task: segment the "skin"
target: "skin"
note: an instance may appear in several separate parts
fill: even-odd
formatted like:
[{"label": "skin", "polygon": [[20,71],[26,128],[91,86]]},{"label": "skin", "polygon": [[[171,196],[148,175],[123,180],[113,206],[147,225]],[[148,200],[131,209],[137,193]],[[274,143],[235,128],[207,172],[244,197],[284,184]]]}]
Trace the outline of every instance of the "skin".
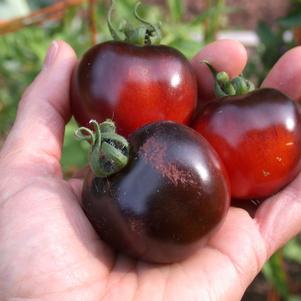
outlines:
[{"label": "skin", "polygon": [[[231,301],[240,300],[244,292],[269,257],[281,246],[301,230],[301,174],[282,191],[264,202],[252,219],[244,209],[231,208],[223,225],[204,248],[200,249],[195,255],[180,263],[169,265],[153,265],[133,260],[113,252],[99,240],[79,206],[82,179],[63,180],[59,162],[65,124],[70,117],[70,112],[68,95],[70,76],[76,60],[73,50],[63,42],[55,42],[56,53],[47,57],[45,66],[35,81],[26,91],[19,105],[16,121],[0,153],[0,300],[20,301],[29,300],[70,300],[77,301],[130,300],[182,300]],[[206,70],[197,63],[200,58],[207,58],[218,69],[223,69],[233,75],[240,73],[246,62],[246,52],[242,46],[236,42],[226,40],[213,43],[202,50],[193,61],[199,77],[199,85],[204,87],[205,94],[210,95],[209,81],[202,81],[208,75]],[[301,58],[301,46],[285,54],[276,65],[264,83],[265,86],[286,87],[291,97],[300,100],[301,91],[298,86],[291,86],[289,79],[301,76],[301,65],[298,69],[296,64]]]}]

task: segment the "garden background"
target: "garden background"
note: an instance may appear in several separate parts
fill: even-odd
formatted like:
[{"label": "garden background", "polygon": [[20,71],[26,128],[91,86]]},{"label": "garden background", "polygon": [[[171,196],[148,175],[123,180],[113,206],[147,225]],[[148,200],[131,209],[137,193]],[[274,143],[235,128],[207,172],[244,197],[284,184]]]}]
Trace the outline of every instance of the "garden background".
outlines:
[{"label": "garden background", "polygon": [[[258,85],[280,56],[289,49],[297,45],[301,45],[301,0],[200,0],[144,0],[141,9],[142,16],[151,21],[162,21],[163,43],[177,48],[190,58],[203,46],[217,39],[228,37],[241,40],[249,51],[249,62],[244,73]],[[92,45],[110,39],[109,32],[106,25],[106,13],[111,2],[104,0],[0,0],[0,148],[14,120],[18,102],[25,88],[34,78],[41,68],[47,48],[53,39],[63,39],[72,45],[79,56]],[[247,291],[243,299],[247,301],[301,301],[301,241],[300,236],[292,240],[272,257]],[[62,164],[65,176],[69,177],[77,170],[86,165],[86,146],[75,140],[73,134],[76,124],[72,119],[66,127]],[[132,10],[135,0],[116,0],[115,22],[125,19],[132,19]]]}]

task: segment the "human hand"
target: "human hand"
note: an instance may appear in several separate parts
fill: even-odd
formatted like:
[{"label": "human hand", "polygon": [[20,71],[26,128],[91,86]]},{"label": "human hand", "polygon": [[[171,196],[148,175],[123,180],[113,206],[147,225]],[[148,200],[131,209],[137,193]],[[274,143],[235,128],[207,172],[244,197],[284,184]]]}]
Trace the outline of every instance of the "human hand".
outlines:
[{"label": "human hand", "polygon": [[[79,205],[81,190],[81,179],[72,179],[66,182],[62,177],[60,163],[61,151],[65,124],[70,117],[69,88],[70,76],[76,60],[73,50],[63,41],[53,43],[52,51],[46,60],[45,66],[35,81],[26,91],[20,102],[16,121],[0,153],[0,300],[20,301],[25,300],[60,300],[75,301],[126,300],[211,301],[240,300],[245,290],[273,252],[301,230],[301,174],[282,191],[265,201],[259,208],[253,218],[243,209],[231,207],[223,225],[206,246],[185,261],[169,265],[150,264],[134,260],[123,255],[115,253],[98,238]],[[209,60],[218,71],[224,70],[233,76],[240,74],[246,63],[247,57],[245,49],[237,42],[229,41],[219,41],[205,47],[193,60],[204,100],[213,97],[213,80],[206,66],[199,63],[203,58]],[[263,85],[278,88],[298,101],[301,97],[301,88],[299,84],[301,76],[301,48],[297,47],[285,54],[272,70]]]}]

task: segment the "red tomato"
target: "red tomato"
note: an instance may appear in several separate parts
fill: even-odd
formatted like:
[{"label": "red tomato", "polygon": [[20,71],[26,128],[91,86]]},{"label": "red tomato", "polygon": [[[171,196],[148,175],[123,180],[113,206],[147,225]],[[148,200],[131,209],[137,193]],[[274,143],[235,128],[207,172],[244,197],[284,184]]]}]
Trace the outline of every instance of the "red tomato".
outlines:
[{"label": "red tomato", "polygon": [[138,46],[123,42],[110,41],[95,46],[89,50],[84,55],[74,72],[71,87],[71,101],[73,115],[79,124],[87,126],[90,119],[95,119],[100,122],[109,117],[115,121],[118,131],[122,134],[127,135],[135,130],[148,123],[160,120],[171,120],[185,124],[189,122],[196,108],[197,102],[197,89],[196,78],[192,70],[190,63],[181,53],[174,49],[166,46]]},{"label": "red tomato", "polygon": [[300,110],[297,104],[279,91],[272,89],[259,89],[242,96],[229,96],[221,98],[205,106],[204,110],[198,115],[194,123],[193,127],[208,140],[215,149],[224,163],[230,179],[232,196],[239,199],[264,198],[273,194],[285,186],[297,175],[301,167],[301,119]]}]

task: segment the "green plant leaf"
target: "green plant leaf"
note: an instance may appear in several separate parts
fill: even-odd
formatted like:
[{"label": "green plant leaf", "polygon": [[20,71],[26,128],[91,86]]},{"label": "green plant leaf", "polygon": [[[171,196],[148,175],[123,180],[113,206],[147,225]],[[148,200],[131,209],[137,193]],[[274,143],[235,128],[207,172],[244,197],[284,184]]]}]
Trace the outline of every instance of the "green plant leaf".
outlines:
[{"label": "green plant leaf", "polygon": [[298,11],[291,15],[284,18],[279,19],[278,22],[280,25],[286,28],[288,28],[301,27],[301,11]]},{"label": "green plant leaf", "polygon": [[84,142],[80,142],[74,137],[74,132],[78,127],[75,121],[72,119],[67,125],[65,130],[65,134],[64,143],[61,162],[63,170],[67,173],[72,172],[81,168],[88,164],[88,157],[89,145]]},{"label": "green plant leaf", "polygon": [[184,10],[183,1],[179,0],[169,0],[167,1],[171,18],[173,22],[177,22],[181,20],[183,18]]},{"label": "green plant leaf", "polygon": [[299,264],[301,264],[301,246],[297,239],[298,238],[296,238],[289,241],[284,248],[284,257],[288,259],[296,262]]},{"label": "green plant leaf", "polygon": [[269,261],[265,264],[263,269],[263,273],[267,280],[273,284],[276,289],[283,298],[287,299],[289,295],[289,290],[286,277],[286,273],[283,268],[282,262],[283,258],[282,255],[282,251],[280,250],[271,257]]},{"label": "green plant leaf", "polygon": [[258,21],[256,32],[261,42],[265,44],[265,45],[270,44],[275,42],[276,37],[274,33],[269,26],[265,22],[261,21],[259,23]]},{"label": "green plant leaf", "polygon": [[[195,17],[191,23],[193,25],[197,25],[204,22],[209,18],[210,18],[216,14],[218,9],[218,8],[214,6],[209,8],[197,16]],[[237,11],[237,8],[231,7],[229,7],[224,5],[220,8],[222,8],[221,12],[223,15],[227,15]]]},{"label": "green plant leaf", "polygon": [[301,297],[299,296],[289,296],[287,299],[287,301],[301,301]]}]

